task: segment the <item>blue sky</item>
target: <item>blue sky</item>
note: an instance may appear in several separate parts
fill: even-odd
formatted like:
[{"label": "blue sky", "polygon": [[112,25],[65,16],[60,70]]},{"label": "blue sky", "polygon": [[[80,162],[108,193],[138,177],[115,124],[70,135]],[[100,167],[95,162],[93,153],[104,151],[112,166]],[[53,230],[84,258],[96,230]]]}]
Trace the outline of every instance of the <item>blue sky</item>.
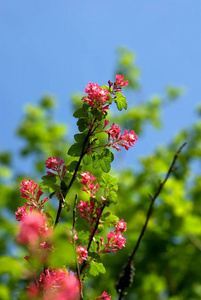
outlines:
[{"label": "blue sky", "polygon": [[117,0],[103,1],[33,0],[23,0],[15,1],[0,1],[0,37],[1,41],[0,68],[0,99],[1,103],[0,138],[0,150],[15,149],[20,145],[15,136],[15,129],[23,115],[23,107],[27,102],[36,103],[45,92],[54,95],[58,100],[57,120],[64,122],[69,119],[69,99],[72,92],[84,90],[86,83],[92,82],[104,84],[112,77],[117,57],[116,50],[118,46],[123,45],[134,51],[137,55],[137,64],[142,70],[141,81],[143,88],[143,96],[147,98],[156,93],[162,94],[166,86],[170,84],[186,87],[186,93],[178,103],[164,109],[164,129],[160,132],[153,132],[148,130],[142,141],[138,143],[136,150],[138,155],[147,153],[145,149],[153,149],[159,142],[168,143],[177,131],[183,127],[188,127],[195,119],[194,111],[201,98],[201,0],[129,0],[121,1]]}]

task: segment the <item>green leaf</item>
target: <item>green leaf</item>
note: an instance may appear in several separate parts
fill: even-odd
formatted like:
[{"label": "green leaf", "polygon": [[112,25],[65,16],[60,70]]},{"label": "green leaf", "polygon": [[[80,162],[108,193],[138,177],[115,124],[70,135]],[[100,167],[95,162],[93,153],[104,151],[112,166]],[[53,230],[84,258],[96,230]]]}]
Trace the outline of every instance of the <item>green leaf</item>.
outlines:
[{"label": "green leaf", "polygon": [[102,263],[95,262],[91,262],[89,269],[89,275],[93,277],[95,277],[99,275],[99,273],[100,273],[104,274],[106,271],[106,270]]},{"label": "green leaf", "polygon": [[108,173],[109,172],[111,167],[111,163],[114,159],[114,156],[112,152],[108,149],[104,149],[101,156],[102,156],[101,163],[101,168],[104,172]]},{"label": "green leaf", "polygon": [[105,218],[109,216],[111,213],[112,212],[107,212],[103,214],[103,218],[104,216]]},{"label": "green leaf", "polygon": [[106,218],[109,223],[110,221],[112,225],[113,223],[119,221],[119,218],[115,215],[111,213],[111,214],[106,217],[108,218]]},{"label": "green leaf", "polygon": [[119,111],[120,111],[124,108],[125,109],[127,109],[127,104],[126,97],[122,95],[122,93],[120,92],[116,92],[116,97],[115,102]]},{"label": "green leaf", "polygon": [[99,181],[100,181],[100,186],[102,187],[113,188],[113,190],[117,191],[118,189],[118,179],[108,174],[102,174],[102,175]]},{"label": "green leaf", "polygon": [[88,113],[88,108],[90,107],[86,104],[83,104],[82,108],[79,109],[75,111],[73,115],[75,118],[86,117],[87,117]]},{"label": "green leaf", "polygon": [[101,169],[106,173],[108,173],[109,172],[111,168],[111,164],[110,160],[106,159],[103,158],[101,161]]},{"label": "green leaf", "polygon": [[92,158],[91,154],[85,154],[83,158],[83,163],[86,165],[90,164],[92,160]]},{"label": "green leaf", "polygon": [[92,164],[94,169],[100,168],[101,166],[101,158],[99,154],[95,152],[92,154]]},{"label": "green leaf", "polygon": [[99,262],[101,262],[100,256],[101,255],[96,252],[98,251],[89,251],[88,255],[92,258]]},{"label": "green leaf", "polygon": [[56,192],[55,191],[53,192],[49,195],[49,199],[53,199],[52,198],[55,194]]},{"label": "green leaf", "polygon": [[74,137],[75,141],[82,144],[85,140],[86,138],[86,134],[82,133],[80,134],[75,134]]},{"label": "green leaf", "polygon": [[[68,171],[73,172],[75,169],[78,163],[78,161],[72,161],[66,168]],[[81,166],[79,166],[78,170],[81,170]]]},{"label": "green leaf", "polygon": [[79,157],[81,154],[82,149],[83,145],[79,143],[76,143],[74,144],[70,147],[68,151],[68,155],[75,157]]},{"label": "green leaf", "polygon": [[69,189],[65,182],[62,180],[60,184],[60,186],[61,190],[64,200],[68,192],[68,188]]},{"label": "green leaf", "polygon": [[84,118],[80,118],[77,123],[77,125],[79,129],[80,132],[82,132],[87,128],[88,124],[88,123],[87,119]]},{"label": "green leaf", "polygon": [[65,201],[64,205],[64,209],[65,208],[67,212],[71,210],[71,206],[67,203]]},{"label": "green leaf", "polygon": [[56,183],[56,176],[52,175],[44,175],[46,176],[42,176],[41,179],[46,182],[49,183]]},{"label": "green leaf", "polygon": [[105,117],[105,115],[97,108],[93,108],[91,111],[91,113],[95,116],[98,121],[100,121],[104,119]]}]

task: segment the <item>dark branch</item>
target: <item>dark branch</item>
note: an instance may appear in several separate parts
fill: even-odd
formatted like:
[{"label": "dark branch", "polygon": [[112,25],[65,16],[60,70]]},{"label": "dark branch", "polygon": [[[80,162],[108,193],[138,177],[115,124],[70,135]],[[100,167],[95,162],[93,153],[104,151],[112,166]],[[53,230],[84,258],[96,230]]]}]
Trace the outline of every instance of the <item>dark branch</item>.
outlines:
[{"label": "dark branch", "polygon": [[[84,155],[86,154],[86,149],[85,149],[90,136],[92,131],[92,129],[90,129],[84,141],[82,149],[77,165],[75,169],[72,177],[68,187],[68,193],[70,189],[76,178],[77,172],[79,168]],[[64,206],[65,199],[63,198],[59,200],[59,205],[55,222],[55,227],[58,223],[60,218],[61,212]]]},{"label": "dark branch", "polygon": [[180,153],[184,147],[187,143],[184,143],[175,154],[169,169],[164,179],[160,184],[154,196],[149,195],[151,199],[151,201],[148,212],[147,213],[146,220],[138,239],[136,244],[131,255],[129,257],[128,261],[126,265],[123,269],[123,271],[120,275],[118,282],[116,285],[117,293],[119,293],[119,300],[121,300],[125,294],[125,288],[131,286],[132,281],[129,276],[128,272],[125,271],[130,268],[131,270],[131,266],[133,262],[134,257],[139,247],[147,227],[149,219],[150,219],[155,201],[161,192],[166,182],[171,174],[175,169],[174,167],[177,159]]}]

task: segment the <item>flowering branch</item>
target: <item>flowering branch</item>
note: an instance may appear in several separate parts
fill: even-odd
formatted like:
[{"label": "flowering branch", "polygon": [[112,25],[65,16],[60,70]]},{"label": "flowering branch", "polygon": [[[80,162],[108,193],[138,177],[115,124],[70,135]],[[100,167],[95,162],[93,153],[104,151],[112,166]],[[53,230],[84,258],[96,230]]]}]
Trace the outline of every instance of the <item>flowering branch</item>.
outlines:
[{"label": "flowering branch", "polygon": [[[103,214],[104,207],[109,207],[111,203],[116,204],[118,185],[118,180],[107,174],[110,170],[114,155],[109,149],[110,147],[120,151],[120,146],[127,150],[135,144],[138,138],[134,131],[125,129],[123,134],[118,125],[112,124],[110,130],[104,130],[109,123],[106,119],[110,105],[114,102],[119,111],[127,108],[127,102],[121,91],[122,87],[128,85],[128,81],[121,75],[116,75],[116,81],[102,87],[97,84],[89,83],[84,92],[89,94],[82,99],[84,103],[72,116],[78,119],[77,124],[80,133],[74,135],[75,143],[68,149],[68,155],[79,158],[66,166],[64,161],[58,157],[49,157],[46,161],[47,175],[42,177],[40,187],[31,180],[21,182],[20,190],[22,197],[28,200],[25,204],[16,211],[16,219],[21,223],[16,241],[27,248],[30,254],[26,259],[34,270],[32,280],[26,291],[29,298],[42,300],[51,299],[59,300],[68,298],[74,300],[83,299],[82,285],[85,277],[80,278],[84,269],[87,276],[97,276],[106,272],[105,268],[101,260],[101,254],[106,253],[113,253],[125,246],[126,240],[122,233],[126,230],[126,223],[123,219],[119,221],[117,216],[110,217],[110,212]],[[73,211],[72,238],[68,236],[66,228],[58,226],[63,208],[68,205],[65,201],[66,197],[76,178],[80,181],[81,176],[82,191],[86,191],[90,198],[77,204],[77,194],[75,198]],[[41,200],[40,198],[43,193],[41,187],[50,191],[50,200],[56,194],[59,204],[55,220],[47,213],[45,213],[43,207],[48,198]],[[100,168],[103,172],[97,183],[93,183],[96,177],[87,172],[80,172],[82,164],[87,165],[91,163],[94,169]],[[85,219],[87,223],[87,232],[80,229],[76,233],[76,210],[78,206],[81,219]],[[107,237],[98,235],[105,226],[115,227],[115,230],[108,233]],[[99,133],[104,133],[108,136],[106,143],[100,147]],[[92,300],[111,300],[111,296],[104,291],[102,295]],[[99,187],[105,190],[98,200],[97,193]],[[42,264],[45,271],[39,276]],[[81,240],[81,244],[76,245],[77,238]],[[68,177],[67,171],[72,173],[72,177]],[[100,148],[98,152],[94,150]],[[37,264],[33,265],[34,260]],[[82,264],[80,269],[79,264]]]},{"label": "flowering branch", "polygon": [[139,247],[147,227],[149,219],[150,219],[155,201],[161,192],[171,173],[175,171],[175,167],[174,167],[180,153],[187,143],[185,142],[179,149],[174,156],[174,157],[167,173],[164,179],[160,184],[154,196],[149,195],[151,199],[151,201],[145,222],[136,244],[131,255],[129,255],[129,257],[128,261],[126,265],[123,269],[123,271],[120,275],[118,282],[116,285],[116,289],[119,294],[119,300],[120,300],[126,295],[125,290],[128,287],[130,287],[133,281],[133,276],[131,278],[131,272],[134,276],[133,264],[133,260],[136,253]]}]

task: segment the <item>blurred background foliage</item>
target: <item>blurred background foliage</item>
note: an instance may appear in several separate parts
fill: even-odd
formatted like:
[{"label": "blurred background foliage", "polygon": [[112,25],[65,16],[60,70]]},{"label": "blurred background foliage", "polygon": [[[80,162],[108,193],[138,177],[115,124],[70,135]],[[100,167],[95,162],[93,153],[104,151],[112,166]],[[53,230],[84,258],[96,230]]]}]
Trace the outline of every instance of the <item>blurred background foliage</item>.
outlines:
[{"label": "blurred background foliage", "polygon": [[[133,286],[128,291],[127,300],[136,300],[140,299],[151,300],[161,299],[178,300],[188,299],[192,300],[201,299],[201,275],[200,271],[201,255],[201,176],[200,172],[201,154],[201,123],[199,119],[190,127],[182,129],[174,138],[169,145],[159,145],[153,153],[145,157],[139,159],[139,168],[134,167],[132,157],[128,158],[131,163],[122,165],[117,159],[121,159],[123,154],[116,154],[111,174],[119,180],[118,204],[112,207],[113,212],[128,223],[128,229],[126,233],[127,241],[126,248],[118,251],[116,255],[109,254],[102,257],[107,273],[94,279],[89,279],[85,286],[85,295],[89,298],[98,297],[104,290],[111,294],[113,300],[118,298],[114,286],[120,272],[135,244],[145,220],[150,201],[148,194],[153,194],[157,189],[160,179],[164,178],[174,155],[184,141],[188,143],[181,153],[177,162],[177,169],[168,181],[155,204],[154,210],[145,235],[135,258],[135,274]],[[56,122],[54,117],[56,100],[46,94],[37,105],[27,104],[24,117],[18,127],[17,132],[18,137],[24,141],[20,154],[22,158],[26,157],[32,161],[32,171],[19,174],[13,174],[13,159],[16,151],[0,153],[0,190],[0,204],[1,208],[0,217],[0,249],[1,253],[0,264],[1,283],[0,288],[0,299],[15,299],[18,288],[23,287],[24,269],[25,263],[22,258],[27,252],[15,244],[16,224],[14,213],[18,207],[24,205],[24,200],[20,198],[19,187],[22,179],[31,179],[40,182],[40,178],[45,172],[45,160],[50,156],[58,156],[63,159],[69,164],[71,158],[67,155],[67,151],[72,142],[73,137],[69,134],[67,125]],[[133,129],[142,140],[145,127],[151,125],[154,130],[159,130],[162,124],[161,111],[163,106],[171,104],[174,110],[174,102],[183,94],[183,89],[167,86],[165,95],[161,96],[156,95],[145,101],[138,102],[133,106],[129,106],[127,110],[119,113],[111,110],[109,118],[111,122],[117,123],[123,128]],[[130,97],[136,97],[141,88],[139,79],[140,71],[135,64],[135,57],[134,53],[125,48],[119,48],[117,65],[114,72],[123,75],[131,82],[127,90]],[[79,195],[79,199],[84,199],[84,194],[80,191],[80,187],[75,183],[68,196],[68,204],[72,207],[76,191]],[[53,197],[46,206],[46,210],[55,218],[58,201]],[[71,103],[72,113],[81,103],[82,94],[72,94]],[[62,220],[70,229],[72,222],[70,213],[63,210]],[[94,170],[90,165],[85,168],[96,176],[100,176],[100,170]],[[196,113],[200,116],[201,108]]]}]

